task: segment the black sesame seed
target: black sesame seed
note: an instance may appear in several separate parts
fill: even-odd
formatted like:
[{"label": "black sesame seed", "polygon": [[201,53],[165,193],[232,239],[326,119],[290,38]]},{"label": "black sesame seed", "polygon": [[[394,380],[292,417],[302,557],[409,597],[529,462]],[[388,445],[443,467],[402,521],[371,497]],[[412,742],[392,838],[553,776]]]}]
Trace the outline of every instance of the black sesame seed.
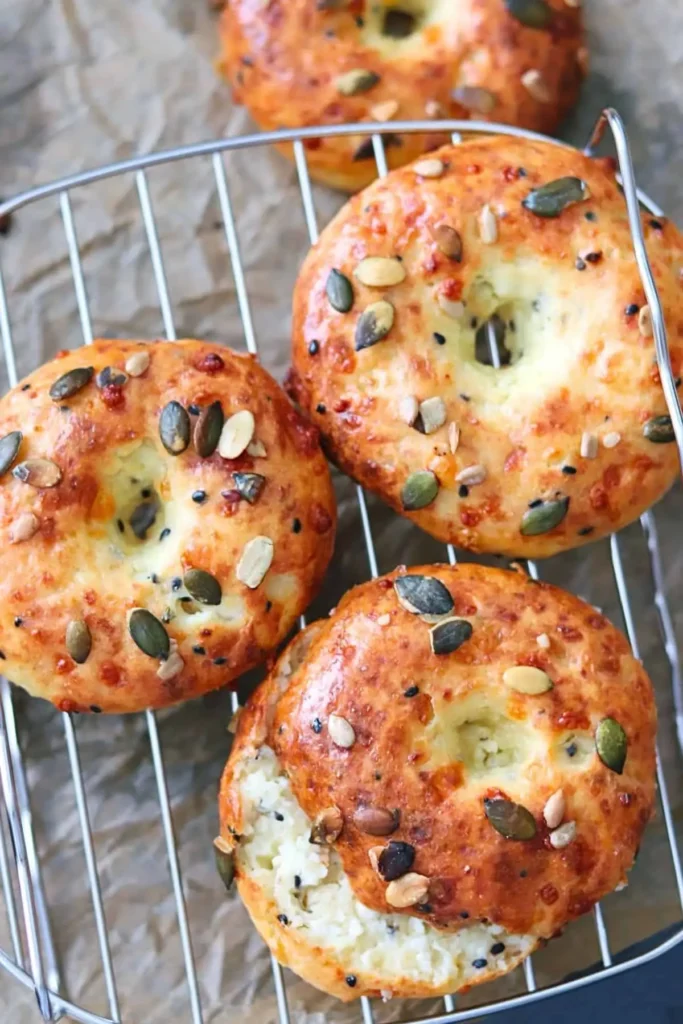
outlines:
[{"label": "black sesame seed", "polygon": [[358,15],[355,19],[355,20],[357,27],[362,28],[364,27],[365,22],[363,17]]},{"label": "black sesame seed", "polygon": [[102,708],[96,705],[91,705],[90,707],[90,711],[95,714],[98,714],[102,712]]},{"label": "black sesame seed", "polygon": [[378,771],[374,772],[374,777],[376,781],[380,781],[382,778],[382,773]]},{"label": "black sesame seed", "polygon": [[198,504],[203,503],[207,498],[207,493],[202,490],[198,490],[192,493],[192,501]]},{"label": "black sesame seed", "polygon": [[543,499],[539,498],[533,500],[528,503],[528,507],[531,509],[538,507],[543,504]]},{"label": "black sesame seed", "polygon": [[22,618],[18,616],[14,618],[14,626],[18,628],[22,626],[23,624],[23,620]]},{"label": "black sesame seed", "polygon": [[649,219],[649,225],[655,230],[659,230],[659,231],[663,230],[663,224],[659,221],[655,219]]},{"label": "black sesame seed", "polygon": [[119,532],[123,534],[125,531],[125,526],[122,520],[121,519],[117,519],[117,526],[119,530]]},{"label": "black sesame seed", "polygon": [[285,821],[284,820],[284,815],[283,815],[279,812],[275,811],[274,814],[274,819],[279,822]]},{"label": "black sesame seed", "polygon": [[497,942],[491,947],[490,952],[493,955],[499,955],[503,953],[506,948],[504,942]]},{"label": "black sesame seed", "polygon": [[287,916],[284,914],[279,914],[277,917],[278,922],[285,926],[289,925],[289,920]]},{"label": "black sesame seed", "polygon": [[160,582],[159,579],[158,575],[155,573],[151,573],[150,578],[151,582],[156,585]]},{"label": "black sesame seed", "polygon": [[434,332],[433,337],[437,344],[442,345],[446,344],[446,339],[444,335],[438,332]]},{"label": "black sesame seed", "polygon": [[470,915],[468,911],[461,911],[459,915],[461,919],[469,919]]},{"label": "black sesame seed", "polygon": [[567,475],[572,475],[576,474],[577,470],[576,468],[570,465],[564,465],[561,472]]},{"label": "black sesame seed", "polygon": [[26,383],[26,384],[22,386],[21,390],[25,392],[25,391],[29,390],[31,386],[30,383]]},{"label": "black sesame seed", "polygon": [[316,340],[312,340],[309,345],[308,350],[309,354],[313,356],[319,352],[319,342]]},{"label": "black sesame seed", "polygon": [[147,499],[145,498],[150,498],[152,494],[151,490],[148,488],[143,488],[141,491],[141,497]]},{"label": "black sesame seed", "polygon": [[431,904],[427,903],[421,903],[416,905],[416,909],[421,912],[426,914],[430,914],[433,908],[432,908]]},{"label": "black sesame seed", "polygon": [[587,265],[585,261],[581,258],[577,258],[575,262],[575,268],[579,271],[584,271]]},{"label": "black sesame seed", "polygon": [[316,412],[319,414],[324,414],[326,411],[326,406],[322,403],[318,403],[316,407]]},{"label": "black sesame seed", "polygon": [[677,377],[674,382],[676,388],[680,387],[681,383],[682,383],[682,379],[681,377]]},{"label": "black sesame seed", "polygon": [[302,527],[301,522],[299,518],[295,518],[292,523],[292,532],[297,534],[301,531]]},{"label": "black sesame seed", "polygon": [[578,749],[576,744],[572,742],[566,748],[566,752],[569,757],[572,758],[576,755]]},{"label": "black sesame seed", "polygon": [[582,528],[578,532],[578,536],[586,536],[590,534],[594,531],[594,526],[587,526]]},{"label": "black sesame seed", "polygon": [[477,969],[483,969],[487,967],[487,960],[484,958],[478,958],[472,961],[472,966]]},{"label": "black sesame seed", "polygon": [[638,304],[632,303],[627,306],[624,311],[626,316],[634,316],[639,312],[639,308]]},{"label": "black sesame seed", "polygon": [[409,698],[411,698],[415,696],[419,693],[419,689],[417,685],[412,685],[404,691],[403,696]]},{"label": "black sesame seed", "polygon": [[181,588],[182,584],[182,578],[177,577],[172,580],[171,586],[173,591],[177,591]]},{"label": "black sesame seed", "polygon": [[348,975],[345,980],[347,985],[352,988],[356,986],[357,980],[356,976],[352,975]]},{"label": "black sesame seed", "polygon": [[312,723],[312,728],[315,734],[320,734],[323,728],[322,723],[319,718],[315,718]]},{"label": "black sesame seed", "polygon": [[165,539],[171,532],[170,528],[164,528],[161,532],[159,536],[160,541]]},{"label": "black sesame seed", "polygon": [[587,221],[593,222],[597,221],[597,214],[593,211],[587,211],[584,216]]},{"label": "black sesame seed", "polygon": [[61,412],[69,412],[71,408],[67,405],[62,405],[59,407]]},{"label": "black sesame seed", "polygon": [[541,307],[541,303],[540,299],[537,298],[532,301],[532,310],[536,312],[540,311]]},{"label": "black sesame seed", "polygon": [[221,666],[227,663],[227,658],[220,656],[213,659],[213,664],[216,666]]},{"label": "black sesame seed", "polygon": [[265,608],[266,612],[269,612],[272,608],[272,601],[268,600],[267,600]]},{"label": "black sesame seed", "polygon": [[517,173],[518,177],[523,178],[527,176],[527,173],[525,169],[526,168],[520,167],[517,169]]},{"label": "black sesame seed", "polygon": [[5,656],[4,652],[0,651],[0,660],[6,660],[6,656]]},{"label": "black sesame seed", "polygon": [[198,416],[201,410],[199,406],[193,403],[188,406],[188,411],[191,415]]},{"label": "black sesame seed", "polygon": [[295,889],[299,889],[302,885],[302,881],[301,876],[295,874],[294,879],[294,885]]},{"label": "black sesame seed", "polygon": [[522,869],[519,873],[520,878],[525,878],[528,876],[528,872],[526,869]]},{"label": "black sesame seed", "polygon": [[394,924],[390,922],[386,924],[387,933],[390,935],[397,933],[398,927]]},{"label": "black sesame seed", "polygon": [[469,493],[469,489],[467,485],[461,484],[459,488],[458,493],[460,498],[464,498],[468,497]]},{"label": "black sesame seed", "polygon": [[201,645],[193,645],[192,649],[194,654],[201,655],[205,655],[207,650]]},{"label": "black sesame seed", "polygon": [[475,330],[478,325],[478,319],[476,316],[472,316],[470,320],[470,327]]},{"label": "black sesame seed", "polygon": [[468,402],[470,401],[470,396],[464,393],[460,393],[459,396],[463,401]]},{"label": "black sesame seed", "polygon": [[326,29],[323,35],[327,38],[335,38],[336,36],[336,32],[332,29]]},{"label": "black sesame seed", "polygon": [[600,262],[602,258],[602,251],[589,252],[585,257],[586,261],[592,264],[596,264]]},{"label": "black sesame seed", "polygon": [[516,330],[516,326],[515,322],[512,318],[508,324],[510,331],[514,333]]}]

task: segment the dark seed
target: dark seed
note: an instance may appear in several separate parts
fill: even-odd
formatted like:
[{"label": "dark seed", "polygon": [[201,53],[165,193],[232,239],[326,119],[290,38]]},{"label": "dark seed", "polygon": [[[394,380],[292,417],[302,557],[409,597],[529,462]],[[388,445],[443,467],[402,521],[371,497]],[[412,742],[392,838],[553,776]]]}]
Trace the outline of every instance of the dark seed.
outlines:
[{"label": "dark seed", "polygon": [[575,266],[576,270],[580,271],[584,271],[586,269],[587,265],[583,259],[577,258],[575,262]]},{"label": "dark seed", "polygon": [[193,569],[184,574],[183,582],[188,592],[197,602],[208,605],[219,605],[222,599],[222,590],[220,584],[216,578],[204,570]]},{"label": "dark seed", "polygon": [[597,215],[594,211],[589,211],[584,214],[586,220],[593,222],[597,221]]},{"label": "dark seed", "polygon": [[599,723],[595,735],[595,742],[598,755],[603,764],[617,774],[622,774],[627,754],[627,739],[624,729],[614,718],[605,718]]},{"label": "dark seed", "polygon": [[357,982],[356,976],[352,975],[348,975],[345,980],[347,985],[352,988],[356,986]]},{"label": "dark seed", "polygon": [[19,431],[13,431],[0,439],[0,476],[4,475],[11,467],[16,458],[23,439],[23,434]]},{"label": "dark seed", "polygon": [[463,253],[463,244],[461,235],[453,228],[449,225],[443,224],[431,228],[430,232],[440,252],[444,255],[456,262],[461,262]]},{"label": "dark seed", "polygon": [[566,748],[566,752],[569,757],[572,758],[576,755],[578,749],[576,744],[572,742],[572,743],[568,744]]},{"label": "dark seed", "polygon": [[401,841],[390,841],[379,856],[378,861],[378,870],[383,879],[388,882],[398,879],[411,870],[415,857],[415,850],[413,846]]},{"label": "dark seed", "polygon": [[379,300],[366,308],[357,321],[355,333],[355,350],[359,351],[373,346],[386,337],[393,325],[395,313],[393,305],[385,300]]},{"label": "dark seed", "polygon": [[94,372],[93,367],[84,367],[71,370],[59,377],[52,385],[49,392],[50,398],[54,401],[61,401],[74,395],[86,386],[92,378]]},{"label": "dark seed", "polygon": [[327,297],[330,304],[336,311],[343,313],[350,311],[353,305],[354,298],[352,285],[350,281],[346,276],[336,269],[332,269],[329,274],[327,279],[325,288]]},{"label": "dark seed", "polygon": [[528,507],[531,509],[541,506],[543,504],[543,500],[539,498],[540,499],[535,499],[531,501],[528,503]]},{"label": "dark seed", "polygon": [[92,640],[90,631],[86,623],[81,620],[72,620],[67,625],[65,641],[68,653],[77,664],[84,664],[90,653],[92,645]]},{"label": "dark seed", "polygon": [[128,375],[125,373],[111,366],[107,366],[100,371],[96,376],[95,383],[99,390],[109,386],[118,387],[122,387],[128,382]]},{"label": "dark seed", "polygon": [[301,888],[302,883],[302,879],[299,875],[295,875],[294,878],[294,885],[295,889],[297,889]]},{"label": "dark seed", "polygon": [[521,840],[525,841],[534,838],[536,831],[536,824],[533,815],[523,806],[502,798],[484,799],[484,809],[487,818],[496,831],[506,839]]},{"label": "dark seed", "polygon": [[406,575],[397,577],[394,581],[394,588],[400,603],[405,609],[414,614],[424,614],[438,616],[448,615],[453,609],[454,603],[451,594],[442,582],[434,577],[418,575]]},{"label": "dark seed", "polygon": [[235,488],[244,499],[250,504],[254,504],[259,497],[262,491],[266,481],[264,476],[254,473],[233,472],[233,477],[235,484]]},{"label": "dark seed", "polygon": [[626,316],[632,316],[636,315],[639,311],[639,307],[636,303],[632,303],[627,306],[624,311]]},{"label": "dark seed", "polygon": [[22,482],[38,489],[48,489],[58,485],[62,478],[61,469],[51,460],[39,458],[26,460],[16,465],[12,471],[14,477]]},{"label": "dark seed", "polygon": [[643,425],[643,434],[646,439],[654,443],[669,443],[675,441],[675,435],[671,419],[669,415],[662,415],[650,419]]},{"label": "dark seed", "polygon": [[129,524],[134,534],[137,538],[142,540],[146,539],[147,532],[155,522],[157,514],[157,506],[155,502],[143,502],[136,507],[130,517]]},{"label": "dark seed", "polygon": [[316,406],[316,412],[319,414],[325,414],[327,410],[326,411],[326,406],[322,403],[318,403]]},{"label": "dark seed", "polygon": [[438,332],[434,332],[433,335],[434,339],[438,345],[445,345],[446,339],[444,335]]},{"label": "dark seed", "polygon": [[529,510],[523,515],[519,531],[525,536],[533,536],[549,532],[560,524],[566,516],[570,501],[569,496],[544,502],[541,505]]},{"label": "dark seed", "polygon": [[309,355],[313,356],[317,354],[319,350],[319,342],[316,340],[312,340],[309,344],[308,349]]},{"label": "dark seed", "polygon": [[505,950],[505,944],[502,942],[497,942],[491,947],[490,951],[492,955],[498,955],[502,954]]},{"label": "dark seed", "polygon": [[221,666],[227,663],[227,658],[220,656],[213,659],[213,664],[216,666]]},{"label": "dark seed", "polygon": [[659,221],[654,219],[650,219],[649,224],[653,229],[659,231],[663,230],[663,224]]},{"label": "dark seed", "polygon": [[566,475],[576,475],[577,469],[570,465],[563,465],[562,468],[562,473]]},{"label": "dark seed", "polygon": [[171,586],[173,591],[176,592],[181,589],[182,583],[182,579],[178,577],[174,577],[172,581]]},{"label": "dark seed", "polygon": [[23,619],[18,616],[14,618],[14,626],[18,628],[19,626],[20,628],[23,624]]},{"label": "dark seed", "polygon": [[424,508],[433,502],[438,494],[439,486],[438,480],[433,472],[428,470],[421,470],[413,473],[409,476],[402,489],[401,498],[403,508],[407,511],[414,511]]},{"label": "dark seed", "polygon": [[420,692],[418,686],[414,685],[405,690],[402,695],[407,698],[411,698],[415,696]]},{"label": "dark seed", "polygon": [[319,718],[315,718],[312,723],[312,728],[315,734],[320,734],[323,728],[321,720]]},{"label": "dark seed", "polygon": [[585,257],[586,261],[592,264],[596,264],[600,262],[603,255],[602,251],[588,253]]},{"label": "dark seed", "polygon": [[121,534],[125,534],[125,526],[122,520],[121,519],[117,519],[117,526]]},{"label": "dark seed", "polygon": [[192,499],[195,505],[201,505],[205,502],[208,497],[207,491],[192,491]]},{"label": "dark seed", "polygon": [[416,905],[417,910],[423,913],[428,914],[432,913],[433,908],[432,908],[431,904],[427,903],[421,903]]},{"label": "dark seed", "polygon": [[101,707],[100,707],[96,705],[91,705],[90,707],[90,711],[95,714],[100,714],[102,711]]},{"label": "dark seed", "polygon": [[220,401],[215,401],[202,410],[195,425],[193,439],[195,448],[200,458],[209,458],[214,452],[218,444],[224,423],[224,416]]},{"label": "dark seed", "polygon": [[530,192],[522,201],[522,205],[531,212],[540,217],[549,218],[556,218],[570,205],[582,201],[586,198],[586,185],[584,181],[575,177],[564,177],[548,183]]},{"label": "dark seed", "polygon": [[353,818],[354,823],[360,831],[373,836],[385,836],[391,834],[398,828],[400,819],[400,812],[396,810],[391,811],[385,808],[362,807],[355,811]]},{"label": "dark seed", "polygon": [[129,620],[129,631],[134,642],[144,653],[153,658],[164,660],[168,657],[170,649],[170,639],[164,626],[152,613],[145,609],[137,608],[132,611]]},{"label": "dark seed", "polygon": [[461,911],[459,915],[461,919],[467,920],[470,916],[469,912],[465,911]]},{"label": "dark seed", "polygon": [[553,9],[543,0],[505,0],[506,9],[513,17],[526,27],[536,29],[547,29],[553,21]]},{"label": "dark seed", "polygon": [[292,530],[296,535],[301,531],[302,527],[301,521],[297,518],[294,518],[292,525]]},{"label": "dark seed", "polygon": [[191,426],[188,412],[176,401],[172,401],[163,408],[159,422],[159,432],[162,443],[169,454],[178,455],[186,450],[189,444]]},{"label": "dark seed", "polygon": [[477,969],[482,969],[487,967],[487,960],[484,958],[478,958],[472,961],[472,966]]},{"label": "dark seed", "polygon": [[285,914],[281,913],[277,917],[278,922],[282,924],[283,926],[287,926],[289,924],[289,920],[288,918]]},{"label": "dark seed", "polygon": [[207,653],[204,647],[200,645],[193,645],[192,649],[195,654],[203,656]]},{"label": "dark seed", "polygon": [[458,489],[458,494],[460,498],[467,498],[469,494],[469,488],[466,484],[461,484]]},{"label": "dark seed", "polygon": [[161,532],[159,536],[160,541],[164,540],[167,536],[169,536],[171,532],[170,528],[165,527]]},{"label": "dark seed", "polygon": [[230,891],[234,878],[234,858],[232,853],[219,849],[214,845],[215,862],[218,873],[226,889]]},{"label": "dark seed", "polygon": [[471,625],[467,620],[458,618],[450,618],[438,623],[430,629],[430,640],[433,652],[438,655],[446,655],[454,652],[471,637],[473,630]]},{"label": "dark seed", "polygon": [[197,404],[191,403],[193,404],[188,405],[188,411],[191,415],[196,416],[200,415],[201,409]]},{"label": "dark seed", "polygon": [[4,652],[0,651],[0,660],[6,660],[6,656],[5,656]]}]

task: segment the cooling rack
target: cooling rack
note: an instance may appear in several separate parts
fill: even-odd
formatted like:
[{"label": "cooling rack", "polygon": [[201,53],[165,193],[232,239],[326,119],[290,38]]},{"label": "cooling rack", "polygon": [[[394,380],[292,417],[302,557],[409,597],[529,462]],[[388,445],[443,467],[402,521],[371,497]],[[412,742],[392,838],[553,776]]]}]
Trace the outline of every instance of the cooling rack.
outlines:
[{"label": "cooling rack", "polygon": [[[74,721],[68,712],[60,716],[74,789],[109,1016],[101,1016],[67,1000],[50,920],[31,811],[27,774],[20,744],[10,683],[0,676],[0,778],[8,836],[0,820],[0,874],[12,950],[0,950],[0,966],[20,984],[34,991],[37,1002],[36,1020],[57,1021],[66,1016],[83,1024],[142,1024],[120,1015],[118,989],[126,980],[115,977]],[[117,175],[133,175],[165,332],[168,341],[176,338],[171,302],[146,170],[172,161],[211,160],[247,351],[258,356],[255,334],[223,154],[230,151],[290,143],[293,147],[305,223],[312,244],[318,239],[318,227],[306,157],[306,141],[336,135],[368,135],[367,123],[250,135],[180,148],[116,163],[32,189],[0,205],[0,218],[30,204],[56,196],[63,226],[84,344],[93,338],[87,288],[71,200],[71,191]],[[608,126],[614,141],[637,263],[653,318],[656,357],[680,456],[683,463],[683,421],[671,367],[662,310],[647,257],[640,221],[640,204],[656,217],[663,214],[637,187],[625,128],[617,112],[607,108],[599,118],[585,151],[594,152]],[[523,1006],[635,968],[683,942],[683,919],[667,940],[615,962],[601,905],[593,913],[602,964],[586,975],[538,989],[531,957],[523,966],[526,994],[458,1010],[454,996],[444,997],[443,1012],[411,1019],[405,1024],[452,1024]],[[181,1023],[203,1024],[203,1015],[157,719],[150,710],[145,717],[187,984],[189,1012]],[[656,606],[672,686],[678,744],[683,750],[683,687],[673,623],[664,588],[663,564],[654,514],[647,511],[640,520],[650,559]],[[388,173],[382,137],[388,133],[449,132],[457,143],[461,133],[496,133],[560,143],[521,129],[478,122],[396,122],[372,125],[372,145],[378,176]],[[635,656],[641,657],[619,537],[613,534],[609,542],[614,581],[626,631]],[[657,773],[661,806],[680,906],[683,912],[683,876],[665,775],[658,752]],[[11,327],[10,302],[0,269],[0,331],[10,386],[18,382]],[[377,559],[364,491],[355,487],[369,574],[378,575]],[[280,1024],[291,1024],[284,977],[281,967],[271,958]],[[358,1007],[358,1021],[374,1024],[375,1010],[372,1001],[363,998]],[[498,348],[490,339],[492,364],[499,367]],[[456,550],[447,546],[448,562],[456,563]],[[529,573],[538,579],[539,568],[529,561]],[[231,694],[233,708],[237,707],[237,695]]]}]

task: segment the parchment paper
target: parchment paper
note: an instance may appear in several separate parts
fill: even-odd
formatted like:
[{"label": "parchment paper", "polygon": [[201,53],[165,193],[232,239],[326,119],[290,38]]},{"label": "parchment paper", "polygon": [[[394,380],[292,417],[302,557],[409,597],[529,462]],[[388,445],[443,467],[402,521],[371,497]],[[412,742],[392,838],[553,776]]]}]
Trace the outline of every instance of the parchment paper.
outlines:
[{"label": "parchment paper", "polygon": [[[215,17],[204,0],[5,0],[0,11],[0,193],[7,195],[67,173],[152,150],[250,129],[249,120],[214,75]],[[144,717],[76,719],[123,1020],[129,1024],[186,1024],[190,1010]],[[216,784],[229,747],[229,699],[225,693],[158,715],[206,1024],[246,1019],[265,1024],[277,1019],[268,957],[236,898],[226,898],[212,867],[211,841],[216,831]],[[667,0],[586,0],[593,70],[565,137],[582,144],[600,107],[613,102],[627,119],[641,186],[673,216],[683,221],[682,164],[683,8]],[[17,715],[32,788],[33,811],[66,995],[102,1015],[107,1007],[61,719],[45,705],[16,694]],[[196,160],[152,171],[149,178],[178,332],[244,346],[210,161]],[[294,172],[277,154],[263,150],[229,156],[226,161],[258,340],[266,365],[280,378],[287,366],[291,286],[308,244]],[[163,330],[133,179],[127,176],[72,194],[95,333],[159,337]],[[0,248],[20,376],[61,348],[81,343],[79,323],[57,199],[23,209]],[[614,952],[680,918],[661,816],[648,832],[630,888],[603,903]],[[643,656],[658,687],[662,745],[676,816],[681,817],[681,764],[673,738],[669,671],[660,647],[645,546],[637,525],[627,531],[622,544]],[[581,593],[620,623],[607,543],[542,564],[542,574]],[[324,614],[346,588],[368,575],[353,487],[338,477],[341,516],[337,562],[311,615]],[[444,549],[370,500],[369,506],[381,572],[402,561],[444,559]],[[540,985],[597,962],[599,953],[591,919],[569,926],[565,936],[534,957]],[[679,518],[682,498],[678,487],[656,511],[666,557],[667,585],[679,634],[683,625]],[[290,1010],[296,1024],[359,1021],[359,1008],[345,1008],[287,975]],[[33,995],[0,975],[2,1022],[30,1024],[38,1020]],[[521,972],[459,1001],[459,1005],[524,990]],[[375,1006],[379,1022],[436,1010],[437,1004]],[[321,224],[338,208],[340,197],[320,189],[315,196]],[[5,919],[0,909],[0,948],[11,949]]]}]

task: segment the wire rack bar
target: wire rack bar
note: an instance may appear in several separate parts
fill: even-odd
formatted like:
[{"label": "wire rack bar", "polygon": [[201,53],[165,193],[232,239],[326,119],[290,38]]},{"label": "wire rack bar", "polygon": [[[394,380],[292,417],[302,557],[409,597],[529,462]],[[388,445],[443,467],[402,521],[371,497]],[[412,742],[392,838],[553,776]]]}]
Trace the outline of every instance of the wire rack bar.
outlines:
[{"label": "wire rack bar", "polygon": [[250,306],[233,211],[222,156],[216,153],[211,157],[215,176],[220,207],[223,219],[228,247],[230,255],[238,306],[244,330],[245,341],[248,352],[254,355],[258,354]]}]

